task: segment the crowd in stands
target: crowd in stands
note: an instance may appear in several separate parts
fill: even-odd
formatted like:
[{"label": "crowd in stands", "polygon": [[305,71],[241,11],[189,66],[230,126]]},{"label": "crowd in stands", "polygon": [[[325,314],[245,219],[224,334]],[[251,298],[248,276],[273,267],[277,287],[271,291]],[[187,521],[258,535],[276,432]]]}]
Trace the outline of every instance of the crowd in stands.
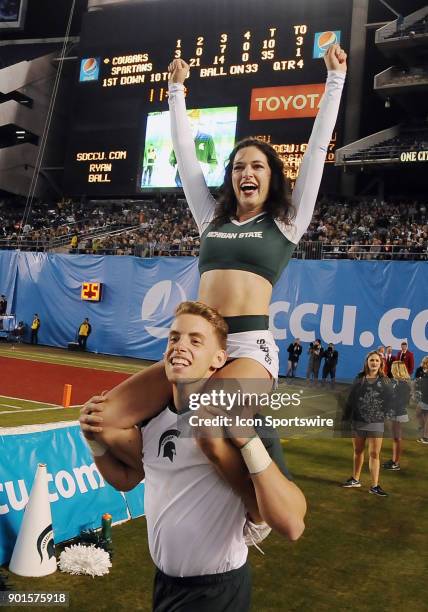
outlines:
[{"label": "crowd in stands", "polygon": [[[197,256],[199,251],[199,239],[197,229],[185,200],[170,194],[151,201],[117,202],[94,202],[76,203],[64,201],[53,204],[36,203],[21,230],[25,202],[0,202],[0,248],[20,248],[29,250],[62,248],[64,252],[148,256],[184,255]],[[385,202],[372,198],[349,200],[342,198],[322,197],[317,204],[311,224],[302,239],[297,256],[307,258],[428,260],[428,203],[401,199]]]},{"label": "crowd in stands", "polygon": [[124,210],[120,207],[112,207],[101,205],[96,206],[83,203],[75,203],[66,200],[53,203],[35,202],[31,208],[31,213],[26,215],[25,204],[24,200],[17,197],[12,199],[0,201],[0,240],[11,240],[18,239],[29,242],[43,242],[47,243],[59,238],[66,237],[75,232],[83,234],[109,227],[120,227],[139,224],[139,210]]},{"label": "crowd in stands", "polygon": [[417,202],[407,202],[398,200],[394,202],[385,202],[374,199],[357,202],[348,202],[341,199],[334,201],[330,199],[321,199],[317,204],[312,221],[302,239],[304,241],[319,241],[330,247],[324,249],[324,258],[371,259],[389,259],[428,260],[428,204]]}]

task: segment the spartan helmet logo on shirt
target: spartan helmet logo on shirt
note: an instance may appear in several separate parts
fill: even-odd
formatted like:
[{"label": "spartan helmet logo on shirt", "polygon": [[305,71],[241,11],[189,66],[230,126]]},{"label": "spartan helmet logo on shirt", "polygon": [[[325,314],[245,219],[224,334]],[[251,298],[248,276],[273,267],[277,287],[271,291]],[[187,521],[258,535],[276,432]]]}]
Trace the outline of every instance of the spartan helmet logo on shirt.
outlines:
[{"label": "spartan helmet logo on shirt", "polygon": [[174,438],[178,438],[181,434],[180,430],[171,429],[164,432],[161,436],[159,441],[158,454],[158,458],[163,450],[162,457],[166,457],[172,462],[174,461],[174,457],[176,454],[176,448]]}]

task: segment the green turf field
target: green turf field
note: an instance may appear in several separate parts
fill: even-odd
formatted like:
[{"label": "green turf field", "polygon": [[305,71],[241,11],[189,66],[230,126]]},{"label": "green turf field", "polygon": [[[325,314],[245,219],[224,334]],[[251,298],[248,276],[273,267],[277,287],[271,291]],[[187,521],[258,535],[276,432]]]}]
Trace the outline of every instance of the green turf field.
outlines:
[{"label": "green turf field", "polygon": [[[309,501],[305,532],[299,541],[291,544],[273,533],[262,546],[265,556],[254,550],[249,551],[253,572],[253,611],[260,612],[315,610],[329,612],[346,610],[376,612],[390,610],[418,612],[427,609],[425,587],[428,560],[426,528],[428,448],[415,442],[415,435],[405,441],[401,472],[381,472],[381,484],[390,495],[385,499],[368,494],[370,484],[367,463],[362,476],[362,489],[341,489],[339,484],[352,474],[352,445],[350,440],[331,437],[323,438],[313,432],[283,440],[283,447],[289,468]],[[29,591],[67,591],[70,595],[70,610],[87,612],[132,610],[151,611],[151,589],[153,566],[148,552],[145,519],[141,518],[113,528],[114,550],[113,567],[107,577],[99,578],[66,575],[59,572],[41,579],[19,578],[1,569],[0,576],[5,576],[9,589]],[[0,418],[2,426],[10,426],[77,419],[78,408],[49,410],[52,406],[2,397],[0,403]],[[337,397],[345,390],[342,386],[335,392],[319,387],[307,387],[297,380],[293,388],[303,391],[304,414],[335,414]],[[133,373],[145,364],[134,360],[123,360],[111,357],[84,355],[84,360],[90,362],[88,367],[115,368],[121,365]],[[382,461],[391,457],[391,441],[386,438],[382,451]],[[56,350],[42,349],[43,359],[56,359]],[[76,366],[79,356],[63,352],[63,357],[76,359]],[[279,390],[288,389],[283,381]],[[412,419],[414,407],[410,411]]]},{"label": "green turf field", "polygon": [[[391,495],[384,500],[368,494],[368,473],[364,474],[362,489],[342,490],[337,484],[351,473],[351,443],[347,440],[324,441],[308,440],[292,440],[283,445],[291,469],[308,500],[307,528],[301,539],[292,544],[272,534],[262,546],[265,556],[251,549],[250,557],[253,573],[253,611],[260,612],[296,611],[313,609],[326,612],[347,610],[376,612],[389,610],[421,612],[427,609],[425,587],[427,557],[426,543],[426,503],[427,449],[413,442],[407,443],[400,472],[382,474],[382,485]],[[113,528],[114,548],[113,567],[108,576],[97,578],[65,575],[59,572],[41,579],[21,578],[7,574],[8,585],[16,590],[63,590],[70,593],[70,610],[87,612],[133,610],[148,612],[150,608],[153,568],[147,548],[145,520],[141,518]],[[387,440],[385,448],[391,447]]]}]

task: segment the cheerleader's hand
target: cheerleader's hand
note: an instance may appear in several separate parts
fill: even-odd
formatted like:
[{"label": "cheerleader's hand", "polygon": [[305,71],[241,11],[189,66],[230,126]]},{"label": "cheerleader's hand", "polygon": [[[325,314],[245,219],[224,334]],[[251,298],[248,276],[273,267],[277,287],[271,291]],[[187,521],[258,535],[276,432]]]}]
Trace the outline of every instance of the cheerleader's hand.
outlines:
[{"label": "cheerleader's hand", "polygon": [[189,75],[190,66],[183,60],[178,58],[172,61],[168,66],[169,80],[170,83],[177,83],[184,84],[184,81]]},{"label": "cheerleader's hand", "polygon": [[345,73],[347,72],[347,55],[343,49],[341,48],[339,44],[332,44],[327,50],[324,56],[324,60],[328,71],[332,70]]}]

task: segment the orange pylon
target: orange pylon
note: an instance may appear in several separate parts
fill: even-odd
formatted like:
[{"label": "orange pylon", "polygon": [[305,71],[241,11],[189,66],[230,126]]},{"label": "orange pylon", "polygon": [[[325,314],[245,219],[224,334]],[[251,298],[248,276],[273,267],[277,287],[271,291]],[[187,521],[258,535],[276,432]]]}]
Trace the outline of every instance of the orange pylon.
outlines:
[{"label": "orange pylon", "polygon": [[63,394],[62,405],[64,408],[68,408],[70,406],[71,400],[72,385],[70,384],[65,384],[64,387]]}]

